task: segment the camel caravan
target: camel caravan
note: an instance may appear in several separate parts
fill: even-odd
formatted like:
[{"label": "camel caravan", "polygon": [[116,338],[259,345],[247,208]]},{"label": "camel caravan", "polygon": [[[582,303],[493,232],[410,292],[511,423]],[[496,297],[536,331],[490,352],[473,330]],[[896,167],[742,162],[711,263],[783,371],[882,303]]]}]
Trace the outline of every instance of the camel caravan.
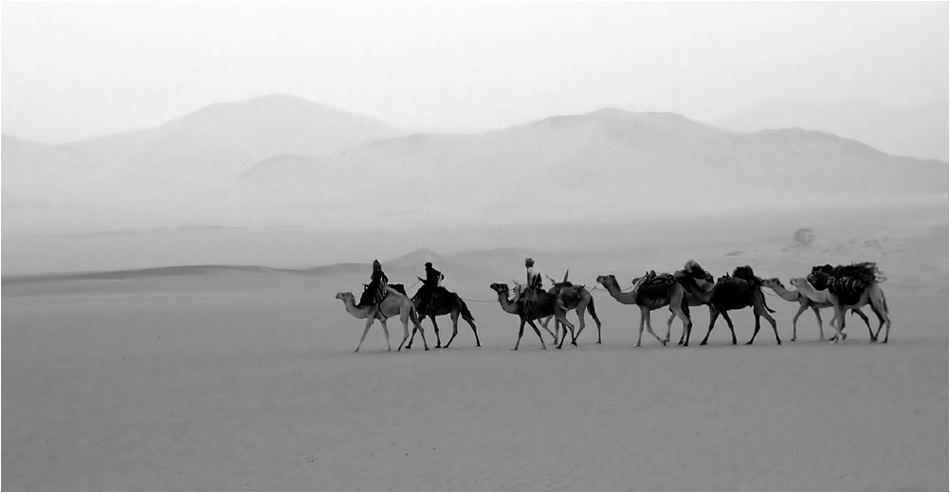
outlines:
[{"label": "camel caravan", "polygon": [[[669,344],[673,321],[679,318],[683,325],[678,345],[688,347],[692,329],[690,307],[706,306],[709,311],[709,325],[700,345],[705,345],[720,315],[726,321],[734,346],[737,339],[729,311],[751,308],[755,321],[754,332],[746,345],[753,344],[764,318],[772,328],[777,344],[781,343],[772,309],[768,306],[763,288],[767,288],[786,301],[798,303],[799,307],[792,320],[792,341],[797,340],[797,320],[809,307],[817,318],[820,340],[825,340],[820,308],[833,308],[831,344],[845,340],[846,314],[849,310],[860,317],[868,328],[871,343],[877,341],[882,329],[886,326],[883,343],[888,341],[890,322],[885,296],[879,284],[886,280],[873,261],[833,267],[829,265],[815,266],[806,277],[794,278],[789,281],[795,289],[790,291],[776,278],[765,279],[757,277],[749,265],[736,267],[733,273],[716,278],[691,259],[680,269],[671,274],[652,271],[632,280],[632,288],[622,289],[614,275],[601,275],[595,279],[618,303],[637,306],[641,313],[636,347],[640,347],[644,328],[664,346]],[[371,282],[365,285],[359,303],[351,292],[337,293],[336,298],[342,300],[348,313],[357,318],[366,320],[364,330],[355,351],[359,351],[369,329],[376,320],[380,321],[390,350],[387,319],[398,316],[403,326],[403,338],[397,350],[410,349],[417,331],[422,338],[425,350],[429,349],[421,323],[428,316],[436,336],[436,348],[448,348],[458,335],[458,319],[464,320],[472,330],[477,347],[481,347],[474,317],[461,297],[440,285],[444,277],[429,261],[425,265],[426,276],[417,278],[422,285],[410,299],[403,284],[390,284],[378,261],[374,261]],[[596,313],[593,296],[586,286],[570,283],[567,272],[561,282],[549,278],[554,286],[546,291],[542,287],[542,274],[535,268],[533,259],[526,258],[526,284],[494,283],[490,285],[503,311],[519,318],[518,336],[513,350],[518,350],[526,324],[534,330],[543,350],[547,348],[538,324],[551,336],[558,349],[562,348],[569,331],[574,347],[585,326],[585,313],[589,311],[597,327],[597,344],[601,343],[601,323]],[[651,312],[665,307],[670,311],[665,337],[658,336],[651,327]],[[452,335],[443,347],[436,317],[449,315],[453,325]],[[872,330],[870,320],[860,308],[869,305],[879,321],[877,331]],[[579,320],[577,329],[566,317],[571,310],[575,310]],[[553,332],[547,327],[552,318],[556,324]]]}]

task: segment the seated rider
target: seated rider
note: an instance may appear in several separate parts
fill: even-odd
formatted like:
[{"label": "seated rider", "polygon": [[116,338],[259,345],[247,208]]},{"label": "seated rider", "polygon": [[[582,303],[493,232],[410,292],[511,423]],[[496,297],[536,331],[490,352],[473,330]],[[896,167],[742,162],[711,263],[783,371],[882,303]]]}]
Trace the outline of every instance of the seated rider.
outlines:
[{"label": "seated rider", "polygon": [[371,275],[371,282],[367,285],[362,293],[358,307],[363,307],[381,302],[387,296],[388,277],[383,273],[381,265],[377,260],[373,260],[373,271]]},{"label": "seated rider", "polygon": [[428,305],[436,291],[440,286],[441,282],[444,278],[443,274],[438,270],[434,269],[431,262],[426,262],[425,264],[426,278],[423,283],[423,289],[420,297],[422,301],[421,306],[425,307]]},{"label": "seated rider", "polygon": [[542,273],[534,267],[535,263],[531,258],[525,258],[526,276],[526,282],[516,294],[515,301],[521,300],[533,302],[537,301],[537,293],[542,287]]}]

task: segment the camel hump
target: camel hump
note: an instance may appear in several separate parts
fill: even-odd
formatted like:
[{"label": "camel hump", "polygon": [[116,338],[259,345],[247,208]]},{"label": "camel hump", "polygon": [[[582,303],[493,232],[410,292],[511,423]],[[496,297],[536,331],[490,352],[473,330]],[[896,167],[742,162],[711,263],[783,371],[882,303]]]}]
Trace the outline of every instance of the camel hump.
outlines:
[{"label": "camel hump", "polygon": [[727,293],[732,295],[749,294],[755,286],[754,280],[749,280],[727,275],[718,279],[716,283],[716,289],[717,293],[725,294]]},{"label": "camel hump", "polygon": [[408,296],[404,285],[405,284],[399,283],[395,284],[388,284],[388,287],[405,296]]},{"label": "camel hump", "polygon": [[749,281],[755,281],[756,277],[751,266],[747,265],[743,266],[739,266],[735,268],[732,277]]}]

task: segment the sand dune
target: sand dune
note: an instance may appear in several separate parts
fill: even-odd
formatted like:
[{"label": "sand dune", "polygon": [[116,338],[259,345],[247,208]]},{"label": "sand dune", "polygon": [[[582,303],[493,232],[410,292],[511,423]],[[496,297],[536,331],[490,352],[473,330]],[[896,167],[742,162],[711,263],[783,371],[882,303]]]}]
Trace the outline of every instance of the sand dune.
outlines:
[{"label": "sand dune", "polygon": [[[765,228],[736,239],[726,222],[712,224],[705,240],[676,242],[677,230],[639,226],[629,243],[598,237],[546,249],[519,246],[516,237],[490,248],[449,251],[412,249],[381,258],[392,280],[412,286],[430,254],[446,275],[445,286],[463,296],[475,317],[482,348],[464,322],[451,348],[425,351],[418,336],[412,350],[388,353],[380,325],[372,327],[360,353],[353,353],[364,323],[347,315],[334,293],[359,290],[369,277],[369,261],[292,269],[215,265],[3,280],[3,489],[16,490],[615,490],[947,490],[948,344],[946,221],[938,218],[897,221],[881,232],[867,226],[828,230],[817,220],[812,245],[796,245],[786,224],[778,235]],[[692,347],[664,347],[649,336],[635,349],[637,311],[593,290],[605,342],[598,346],[591,318],[576,347],[542,349],[537,336],[529,329],[516,353],[517,318],[502,312],[488,284],[522,277],[525,252],[534,254],[543,270],[557,278],[569,267],[572,279],[592,288],[595,275],[611,272],[626,281],[648,269],[674,269],[692,257],[717,274],[749,262],[761,276],[794,277],[819,262],[876,260],[889,275],[884,287],[894,323],[888,344],[870,344],[863,323],[850,316],[845,344],[819,342],[815,318],[807,312],[799,322],[798,342],[789,341],[795,305],[769,296],[784,344],[777,346],[767,327],[752,346],[732,346],[723,321],[713,330],[708,347],[695,346],[709,322],[705,309],[695,309]],[[752,313],[745,309],[732,315],[743,343],[752,336]],[[653,312],[654,327],[664,334],[667,311]],[[403,328],[389,322],[391,344],[399,346]],[[451,321],[439,319],[443,343],[450,336]],[[429,346],[436,344],[429,321],[423,322]]]}]

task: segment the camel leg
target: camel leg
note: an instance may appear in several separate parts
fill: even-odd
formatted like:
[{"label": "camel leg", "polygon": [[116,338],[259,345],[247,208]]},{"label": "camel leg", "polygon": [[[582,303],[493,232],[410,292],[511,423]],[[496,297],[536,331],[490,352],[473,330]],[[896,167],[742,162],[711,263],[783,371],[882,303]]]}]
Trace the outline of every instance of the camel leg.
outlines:
[{"label": "camel leg", "polygon": [[387,351],[391,351],[391,349],[390,338],[386,320],[385,319],[381,319],[380,321],[382,325],[384,333],[386,338],[387,344]]},{"label": "camel leg", "polygon": [[433,325],[433,329],[437,338],[437,343],[435,347],[437,349],[443,347],[441,343],[440,335],[440,331],[437,324],[436,317],[434,314],[429,314],[429,317]]},{"label": "camel leg", "polygon": [[752,336],[746,345],[751,345],[760,329],[760,314],[754,310],[754,316],[755,322],[754,331]]},{"label": "camel leg", "polygon": [[[880,298],[876,300],[872,297],[871,304],[872,309],[882,323],[882,325],[886,325],[885,337],[882,343],[888,343],[889,331],[891,324],[889,317],[886,301],[883,291],[880,291]],[[882,326],[880,324],[875,337],[875,341],[878,337]]]},{"label": "camel leg", "polygon": [[737,344],[737,339],[735,334],[734,325],[731,319],[728,315],[727,311],[723,311],[722,314],[723,317],[726,321],[729,328],[731,332],[732,338],[732,344],[735,345]]},{"label": "camel leg", "polygon": [[597,327],[598,332],[598,336],[597,343],[601,345],[601,322],[598,317],[595,309],[593,296],[588,305],[588,309]]},{"label": "camel leg", "polygon": [[[820,310],[817,306],[813,306],[812,308],[815,314],[816,318],[819,328],[820,339],[821,341],[825,340],[823,332],[823,322],[820,314]],[[793,336],[794,334],[794,328],[793,330]]]},{"label": "camel leg", "polygon": [[518,336],[515,347],[514,346],[513,350],[518,350],[523,333],[526,320],[525,318],[521,318],[520,326],[519,329]]},{"label": "camel leg", "polygon": [[[857,314],[865,323],[869,331],[870,341],[877,341],[877,336],[872,330],[870,326],[870,322],[866,314],[859,308],[855,308],[851,310],[853,314]],[[873,305],[872,310],[873,312]]]},{"label": "camel leg", "polygon": [[642,334],[644,329],[645,320],[649,311],[646,307],[640,307],[641,312],[641,316],[639,326],[638,335],[638,339],[635,347],[641,347]]},{"label": "camel leg", "polygon": [[576,345],[576,338],[574,329],[573,325],[569,323],[564,315],[556,316],[556,320],[561,319],[559,322],[561,323],[562,337],[560,343],[557,347],[560,350],[563,345],[564,341],[566,338],[568,330],[570,330],[572,337],[572,344]]},{"label": "camel leg", "polygon": [[577,312],[579,320],[579,325],[577,329],[576,334],[572,334],[572,345],[577,346],[576,340],[580,335],[584,328],[586,324],[585,319],[585,315],[586,307],[579,307],[576,312]]},{"label": "camel leg", "polygon": [[[409,317],[407,316],[401,319],[401,321],[404,327],[404,336],[397,350],[397,351],[401,351],[403,346],[410,337],[410,332],[408,328]],[[414,325],[413,333],[416,329]]]},{"label": "camel leg", "polygon": [[667,341],[660,337],[655,334],[652,328],[651,319],[651,311],[647,309],[646,314],[646,326],[648,333],[652,335],[664,346],[666,346]]},{"label": "camel leg", "polygon": [[597,343],[600,344],[602,343],[601,338],[601,322],[598,317],[595,309],[593,296],[588,305],[588,309],[597,327],[598,332],[598,336]]},{"label": "camel leg", "polygon": [[413,329],[410,336],[408,343],[405,345],[405,349],[411,349],[412,345],[414,341],[414,337],[417,331],[422,335],[424,341],[425,349],[429,350],[427,343],[425,340],[424,332],[421,325],[421,319],[419,322],[413,321]]},{"label": "camel leg", "polygon": [[[672,312],[671,308],[671,314],[667,322],[667,333],[666,337],[669,341],[671,334],[671,325],[673,321],[676,317],[676,313]],[[682,345],[684,341],[685,331],[681,336],[681,338],[678,343],[678,345]]]},{"label": "camel leg", "polygon": [[836,335],[832,338],[831,342],[836,344],[839,340],[843,341],[844,339],[842,332],[843,332],[845,324],[845,315],[842,307],[835,303],[834,306],[835,313],[835,317],[838,321],[833,325],[836,330]]},{"label": "camel leg", "polygon": [[707,333],[703,340],[701,341],[700,345],[706,345],[708,338],[711,333],[720,314],[720,312],[710,307],[710,311],[711,315],[710,317],[710,321]]},{"label": "camel leg", "polygon": [[[691,328],[691,321],[690,317],[683,312],[682,309],[677,308],[677,310],[673,312],[673,316],[678,317],[682,320],[683,324],[683,329],[679,345],[687,345],[689,344],[684,344],[684,340],[688,332]],[[668,327],[667,342],[669,339],[670,323],[672,320],[672,316],[668,323]]]},{"label": "camel leg", "polygon": [[537,326],[535,324],[533,320],[527,319],[527,323],[530,324],[538,336],[542,346],[542,349],[546,349],[546,348],[545,344],[541,335],[541,333]]},{"label": "camel leg", "polygon": [[368,332],[374,321],[374,318],[368,316],[364,330],[357,347],[354,352],[358,352]]},{"label": "camel leg", "polygon": [[770,323],[776,336],[777,344],[782,344],[777,331],[777,326],[775,320],[763,309],[760,310],[758,307],[754,307],[755,325],[753,336],[746,344],[751,345],[760,329],[760,318],[763,317]]},{"label": "camel leg", "polygon": [[476,347],[481,347],[479,337],[477,333],[476,325],[475,325],[473,320],[469,317],[463,316],[463,319],[469,324],[473,331],[474,335],[476,339]]},{"label": "camel leg", "polygon": [[555,331],[552,333],[548,326],[551,320],[554,316],[552,315],[547,317],[543,320],[539,319],[542,327],[553,337],[553,341],[555,344],[558,342],[558,338],[557,334],[559,329],[556,321],[555,324]]},{"label": "camel leg", "polygon": [[[790,341],[796,341],[797,337],[797,322],[802,313],[808,309],[808,304],[802,303],[799,307],[798,311],[793,317],[793,335]],[[817,307],[812,307],[814,310],[817,317],[818,311]],[[819,326],[820,328],[820,321]]]},{"label": "camel leg", "polygon": [[458,332],[458,324],[459,312],[451,312],[451,319],[453,323],[453,331],[451,336],[449,340],[443,348],[448,348],[456,336]]},{"label": "camel leg", "polygon": [[414,338],[415,333],[418,331],[422,338],[424,343],[424,347],[425,351],[429,351],[430,349],[428,345],[424,334],[424,330],[420,322],[413,321],[413,329],[410,337],[409,342],[405,347],[407,349],[411,349],[411,345]]}]

